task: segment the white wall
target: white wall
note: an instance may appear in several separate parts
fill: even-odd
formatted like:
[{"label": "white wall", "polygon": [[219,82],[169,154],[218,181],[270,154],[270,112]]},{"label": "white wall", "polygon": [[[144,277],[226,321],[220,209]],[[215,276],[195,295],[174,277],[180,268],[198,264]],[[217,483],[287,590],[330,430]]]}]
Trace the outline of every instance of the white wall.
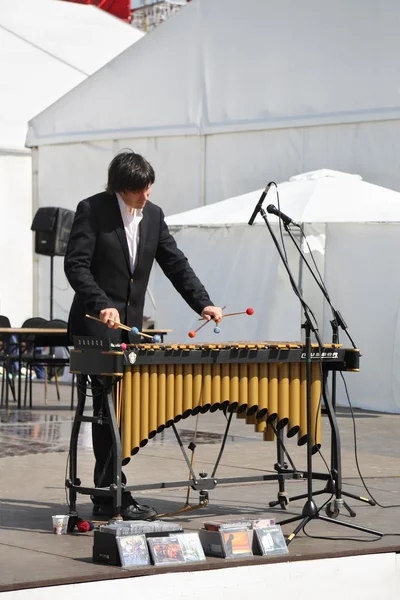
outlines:
[{"label": "white wall", "polygon": [[397,158],[400,154],[400,120],[322,126],[274,129],[202,136],[152,137],[40,146],[38,151],[39,159],[38,193],[40,206],[56,205],[74,209],[79,200],[104,189],[107,178],[107,166],[117,151],[128,148],[143,155],[155,166],[156,182],[152,192],[152,199],[162,207],[167,215],[174,214],[205,204],[209,204],[264,187],[268,181],[282,182],[297,174],[324,168],[359,174],[368,182],[400,191],[400,172]]},{"label": "white wall", "polygon": [[[139,577],[131,577],[94,582],[56,586],[56,593],[58,600],[83,600],[94,598],[100,600],[124,596],[152,600],[205,600],[240,600],[244,597],[250,598],[263,597],[278,597],[282,600],[309,600],[321,589],[325,600],[335,600],[339,597],[355,600],[391,600],[397,597],[400,583],[400,567],[398,554],[388,553],[293,562],[274,563],[259,565],[162,574]],[[26,590],[3,592],[2,599],[7,600],[53,600],[55,596],[55,587],[48,587]],[[296,541],[289,547],[294,553]]]},{"label": "white wall", "polygon": [[[361,352],[360,373],[348,373],[345,377],[348,386],[352,405],[361,408],[386,412],[400,413],[400,375],[398,366],[400,361],[400,272],[397,266],[400,249],[400,223],[386,224],[333,224],[327,226],[325,279],[332,301],[347,323],[348,330]],[[348,404],[340,376],[338,382],[338,399],[343,406]],[[345,334],[341,333],[340,342],[349,347],[349,342]]]},{"label": "white wall", "polygon": [[206,203],[208,204],[264,187],[269,181],[282,182],[297,174],[324,168],[359,174],[366,181],[395,190],[400,191],[400,170],[398,166],[398,157],[400,153],[400,120],[389,121],[341,124],[337,125],[274,129],[207,136],[206,145]]}]

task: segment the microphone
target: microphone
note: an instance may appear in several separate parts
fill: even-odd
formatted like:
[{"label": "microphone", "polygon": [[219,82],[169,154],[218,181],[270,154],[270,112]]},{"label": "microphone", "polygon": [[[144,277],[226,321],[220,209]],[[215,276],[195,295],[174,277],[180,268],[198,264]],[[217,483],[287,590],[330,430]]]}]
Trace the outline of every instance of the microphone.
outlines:
[{"label": "microphone", "polygon": [[282,219],[283,223],[287,226],[291,224],[295,226],[300,227],[300,225],[294,221],[289,217],[281,211],[278,209],[272,204],[269,204],[266,209],[268,213],[273,214]]},{"label": "microphone", "polygon": [[258,213],[259,213],[265,198],[271,186],[271,185],[275,185],[274,182],[269,182],[266,187],[264,191],[263,191],[257,204],[252,214],[248,223],[249,225],[253,225],[255,219]]}]

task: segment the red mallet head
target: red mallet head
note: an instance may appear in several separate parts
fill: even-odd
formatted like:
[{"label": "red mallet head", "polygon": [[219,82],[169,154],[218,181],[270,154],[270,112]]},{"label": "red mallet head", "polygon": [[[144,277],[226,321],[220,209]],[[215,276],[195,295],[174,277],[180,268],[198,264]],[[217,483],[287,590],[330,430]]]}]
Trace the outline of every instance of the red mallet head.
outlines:
[{"label": "red mallet head", "polygon": [[252,308],[247,308],[246,310],[246,314],[251,316],[252,315],[254,314],[254,309]]},{"label": "red mallet head", "polygon": [[188,335],[190,338],[194,338],[196,336],[196,332],[194,331],[190,331],[188,334]]},{"label": "red mallet head", "polygon": [[127,348],[127,344],[125,343],[121,343],[120,346],[121,350],[125,351]]}]

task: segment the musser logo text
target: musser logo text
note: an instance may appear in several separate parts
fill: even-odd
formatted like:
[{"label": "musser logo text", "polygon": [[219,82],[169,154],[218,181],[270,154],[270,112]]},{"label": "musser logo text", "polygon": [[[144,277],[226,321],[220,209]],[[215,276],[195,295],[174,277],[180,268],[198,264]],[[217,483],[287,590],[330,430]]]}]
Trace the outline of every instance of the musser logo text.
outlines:
[{"label": "musser logo text", "polygon": [[[311,359],[337,359],[338,357],[338,352],[332,351],[323,351],[322,353],[318,352],[311,352]],[[301,359],[306,359],[306,354],[304,351],[301,355]]]}]

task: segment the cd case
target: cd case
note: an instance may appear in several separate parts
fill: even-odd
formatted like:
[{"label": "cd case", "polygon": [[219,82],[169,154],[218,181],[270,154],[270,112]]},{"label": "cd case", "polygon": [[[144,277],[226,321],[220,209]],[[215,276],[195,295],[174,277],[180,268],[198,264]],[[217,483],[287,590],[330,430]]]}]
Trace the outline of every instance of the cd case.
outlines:
[{"label": "cd case", "polygon": [[177,534],[176,537],[180,543],[184,558],[185,562],[194,562],[205,561],[206,559],[202,545],[200,541],[199,535],[197,532],[189,533]]},{"label": "cd case", "polygon": [[177,535],[171,535],[167,537],[152,537],[147,540],[153,562],[155,565],[172,564],[178,564],[186,562],[180,541]]},{"label": "cd case", "polygon": [[211,531],[217,531],[229,529],[240,529],[244,528],[253,529],[256,527],[262,527],[276,524],[274,519],[247,519],[249,520],[233,521],[207,521],[203,522],[204,529]]},{"label": "cd case", "polygon": [[116,538],[117,542],[118,550],[122,567],[129,567],[150,565],[151,563],[145,535],[141,534],[135,535],[127,535]]},{"label": "cd case", "polygon": [[239,529],[234,529],[222,530],[220,531],[222,543],[224,550],[225,558],[249,556],[253,555],[249,539],[249,533],[247,528],[243,528]]},{"label": "cd case", "polygon": [[250,540],[250,530],[245,527],[240,528],[224,529],[217,531],[202,529],[198,532],[205,554],[211,556],[215,556],[225,558],[236,558],[252,556],[252,552]]},{"label": "cd case", "polygon": [[280,555],[289,553],[280,525],[274,525],[272,526],[262,527],[254,529],[253,542],[253,548],[254,554],[263,555]]}]

